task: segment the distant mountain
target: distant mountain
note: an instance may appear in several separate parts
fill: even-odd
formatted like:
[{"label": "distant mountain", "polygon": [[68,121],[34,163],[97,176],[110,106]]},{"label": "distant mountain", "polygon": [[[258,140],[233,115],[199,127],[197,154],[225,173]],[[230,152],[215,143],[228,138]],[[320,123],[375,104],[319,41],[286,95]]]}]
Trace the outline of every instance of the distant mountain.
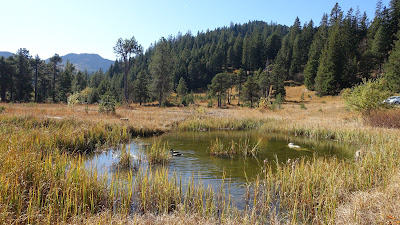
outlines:
[{"label": "distant mountain", "polygon": [[80,54],[76,54],[72,53],[64,56],[61,56],[62,60],[63,65],[64,64],[68,61],[67,60],[75,66],[77,70],[85,71],[85,70],[91,73],[98,71],[101,68],[104,72],[108,70],[110,66],[110,65],[114,63],[114,61],[102,58],[100,55],[96,54],[86,54],[88,53]]},{"label": "distant mountain", "polygon": [[13,55],[13,53],[4,51],[0,51],[0,57],[2,57],[2,56],[6,58]]}]

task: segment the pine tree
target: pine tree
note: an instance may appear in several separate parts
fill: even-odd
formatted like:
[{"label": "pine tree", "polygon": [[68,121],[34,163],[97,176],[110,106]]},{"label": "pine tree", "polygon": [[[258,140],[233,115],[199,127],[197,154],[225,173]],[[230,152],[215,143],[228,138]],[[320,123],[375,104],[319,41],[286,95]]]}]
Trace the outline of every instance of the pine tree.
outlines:
[{"label": "pine tree", "polygon": [[343,44],[340,33],[340,24],[336,24],[333,28],[329,36],[328,41],[323,50],[318,69],[317,75],[315,79],[315,89],[319,94],[324,95],[330,95],[337,94],[339,90],[340,79],[342,74],[344,65]]},{"label": "pine tree", "polygon": [[149,97],[149,82],[148,77],[144,72],[140,72],[137,76],[135,81],[134,82],[134,89],[135,97],[139,103],[141,106],[143,102],[146,102]]},{"label": "pine tree", "polygon": [[74,76],[75,71],[75,67],[67,60],[66,65],[65,63],[65,68],[61,73],[60,78],[57,84],[58,89],[57,87],[58,92],[57,93],[58,97],[58,101],[63,102],[67,102],[67,99],[68,95],[72,93],[72,80]]},{"label": "pine tree", "polygon": [[241,96],[242,88],[243,85],[246,80],[246,78],[245,73],[243,69],[239,69],[238,73],[237,74],[236,81],[236,85],[238,93],[238,105],[240,105],[240,100]]},{"label": "pine tree", "polygon": [[304,83],[307,88],[311,90],[314,90],[315,78],[317,74],[320,59],[322,51],[326,42],[328,30],[328,26],[327,22],[328,15],[324,14],[317,32],[314,37],[308,54],[309,54],[308,60],[304,70],[304,79],[305,77]]},{"label": "pine tree", "polygon": [[183,77],[181,77],[178,84],[176,91],[177,91],[178,96],[181,96],[182,97],[186,95],[188,90],[185,80]]},{"label": "pine tree", "polygon": [[7,101],[6,96],[7,91],[10,91],[10,89],[13,85],[12,80],[13,82],[12,78],[15,71],[10,63],[12,56],[6,59],[2,56],[1,58],[0,56],[0,81],[1,79],[0,86],[0,97],[2,102],[3,102]]},{"label": "pine tree", "polygon": [[253,107],[253,103],[258,99],[260,94],[260,90],[259,86],[254,77],[255,76],[249,76],[247,79],[246,83],[244,84],[243,91],[243,96],[245,100],[250,101],[250,105],[251,109]]},{"label": "pine tree", "polygon": [[124,101],[127,102],[129,97],[128,90],[128,74],[129,62],[131,58],[132,55],[137,54],[141,54],[143,50],[141,44],[140,46],[133,35],[131,39],[126,39],[124,40],[121,38],[118,39],[116,44],[114,47],[114,53],[121,57],[123,59],[124,65]]},{"label": "pine tree", "polygon": [[52,98],[53,102],[56,102],[56,80],[60,71],[59,69],[59,65],[58,64],[62,62],[62,58],[57,54],[54,55],[54,56],[50,58],[50,62],[52,67],[52,83],[51,88]]},{"label": "pine tree", "polygon": [[[400,40],[397,40],[390,54],[388,62],[386,66],[386,72],[385,77],[387,81],[387,83],[389,87],[392,91],[397,93],[400,92]],[[399,31],[397,35],[400,39],[400,32]]]},{"label": "pine tree", "polygon": [[152,92],[154,96],[158,99],[160,107],[169,95],[172,90],[173,83],[172,79],[173,65],[173,59],[170,48],[169,44],[165,38],[161,38],[159,42],[157,43],[154,54],[151,59],[149,67],[150,71],[152,75]]},{"label": "pine tree", "polygon": [[16,68],[17,68],[15,76],[15,86],[17,93],[15,100],[20,101],[30,101],[31,99],[31,94],[33,90],[32,81],[32,69],[30,64],[31,56],[29,55],[29,51],[23,48],[18,50],[16,56]]},{"label": "pine tree", "polygon": [[216,96],[217,96],[218,107],[221,107],[222,105],[222,98],[225,94],[228,88],[229,88],[228,75],[225,73],[219,73],[214,76],[210,85],[208,85],[208,89],[209,89],[211,95]]}]

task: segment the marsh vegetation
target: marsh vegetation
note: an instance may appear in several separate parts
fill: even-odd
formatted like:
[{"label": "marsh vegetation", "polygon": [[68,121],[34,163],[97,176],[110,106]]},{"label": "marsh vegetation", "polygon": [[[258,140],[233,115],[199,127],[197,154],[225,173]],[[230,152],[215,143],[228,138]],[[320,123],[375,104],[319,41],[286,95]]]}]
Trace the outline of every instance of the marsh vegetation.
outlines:
[{"label": "marsh vegetation", "polygon": [[[118,106],[115,114],[99,114],[93,105],[88,105],[88,112],[84,112],[86,106],[77,106],[72,109],[64,105],[49,105],[1,104],[6,108],[0,116],[0,157],[4,159],[0,163],[0,223],[99,223],[122,222],[143,223],[156,220],[175,221],[182,219],[212,223],[331,223],[350,220],[358,223],[390,221],[389,216],[397,219],[399,213],[397,205],[398,194],[395,190],[399,167],[399,130],[371,127],[353,113],[346,110],[342,100],[334,97],[323,97],[305,103],[308,109],[299,111],[297,103],[285,103],[280,111],[263,111],[239,108],[226,110],[214,109],[201,110],[186,108],[171,108],[161,109],[136,106],[136,110]],[[300,136],[310,140],[329,140],[329,142],[346,143],[365,149],[362,159],[355,162],[351,153],[346,157],[323,155],[298,156],[290,160],[268,159],[268,164],[261,163],[258,172],[243,180],[243,192],[238,199],[244,203],[240,205],[228,170],[220,169],[218,185],[201,181],[196,173],[184,177],[172,168],[177,165],[174,158],[163,166],[146,166],[133,170],[98,171],[87,166],[87,157],[98,151],[127,142],[132,138],[149,136],[166,132],[173,137],[175,131],[209,131],[213,130],[244,130],[267,134],[271,133]],[[183,153],[182,161],[191,155],[179,146],[173,138],[168,140],[168,146],[158,139],[152,146],[157,146],[170,156],[170,147]],[[378,206],[378,212],[372,212],[363,202],[364,193],[377,193],[370,204]],[[288,101],[299,97],[292,94],[296,88],[288,90]],[[207,141],[205,145],[205,154],[210,154],[211,142]],[[247,145],[250,150],[259,142],[256,138]],[[231,149],[231,138],[223,144]],[[366,212],[373,213],[374,217],[363,216]],[[384,206],[378,203],[383,199],[387,202]],[[233,142],[239,147],[240,138]],[[296,144],[308,146],[295,139]],[[147,143],[153,143],[153,138],[149,138]],[[253,160],[252,154],[245,160]],[[121,122],[120,117],[129,118]],[[262,150],[255,156],[262,156]],[[219,137],[220,144],[224,138]],[[242,138],[244,144],[248,139]]]}]

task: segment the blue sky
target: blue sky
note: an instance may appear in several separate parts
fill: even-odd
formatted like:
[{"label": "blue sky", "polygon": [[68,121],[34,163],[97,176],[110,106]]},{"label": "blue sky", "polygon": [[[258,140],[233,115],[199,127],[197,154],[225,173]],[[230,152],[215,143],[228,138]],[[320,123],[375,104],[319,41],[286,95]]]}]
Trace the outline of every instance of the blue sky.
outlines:
[{"label": "blue sky", "polygon": [[[366,11],[369,18],[373,18],[377,0],[343,0],[339,1],[329,0],[249,0],[243,1],[233,0],[229,1],[215,0],[149,0],[145,1],[123,0],[60,0],[56,1],[46,0],[0,0],[1,9],[0,14],[1,27],[0,42],[0,51],[7,51],[15,53],[19,48],[27,48],[32,56],[37,54],[44,59],[48,58],[56,53],[63,55],[70,53],[96,53],[105,58],[115,60],[116,56],[113,52],[113,47],[119,37],[128,38],[135,36],[136,40],[146,49],[153,43],[163,36],[175,35],[179,32],[185,34],[189,29],[194,35],[199,31],[213,30],[218,27],[229,26],[230,22],[243,23],[253,20],[271,21],[290,26],[298,15],[302,24],[311,19],[318,25],[323,13],[329,13],[337,1],[344,11],[358,6],[361,12]],[[390,0],[383,0],[384,6],[388,5]]]}]

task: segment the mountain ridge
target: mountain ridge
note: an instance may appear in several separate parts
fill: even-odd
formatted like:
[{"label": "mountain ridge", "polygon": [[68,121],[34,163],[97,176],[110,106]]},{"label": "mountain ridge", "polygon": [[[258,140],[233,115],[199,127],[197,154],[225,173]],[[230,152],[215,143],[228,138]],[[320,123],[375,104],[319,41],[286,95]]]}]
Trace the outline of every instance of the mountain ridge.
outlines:
[{"label": "mountain ridge", "polygon": [[[92,53],[79,53],[81,54],[74,53],[70,53],[63,56],[59,56],[62,58],[62,65],[64,65],[68,61],[74,65],[76,69],[82,71],[86,71],[89,73],[93,73],[99,70],[101,68],[104,72],[108,70],[110,66],[115,62],[113,61],[102,57],[98,54]],[[3,57],[2,56],[6,58],[13,55],[15,54],[10,52],[4,51],[0,51],[0,57]],[[44,61],[49,62],[49,58]]]}]

